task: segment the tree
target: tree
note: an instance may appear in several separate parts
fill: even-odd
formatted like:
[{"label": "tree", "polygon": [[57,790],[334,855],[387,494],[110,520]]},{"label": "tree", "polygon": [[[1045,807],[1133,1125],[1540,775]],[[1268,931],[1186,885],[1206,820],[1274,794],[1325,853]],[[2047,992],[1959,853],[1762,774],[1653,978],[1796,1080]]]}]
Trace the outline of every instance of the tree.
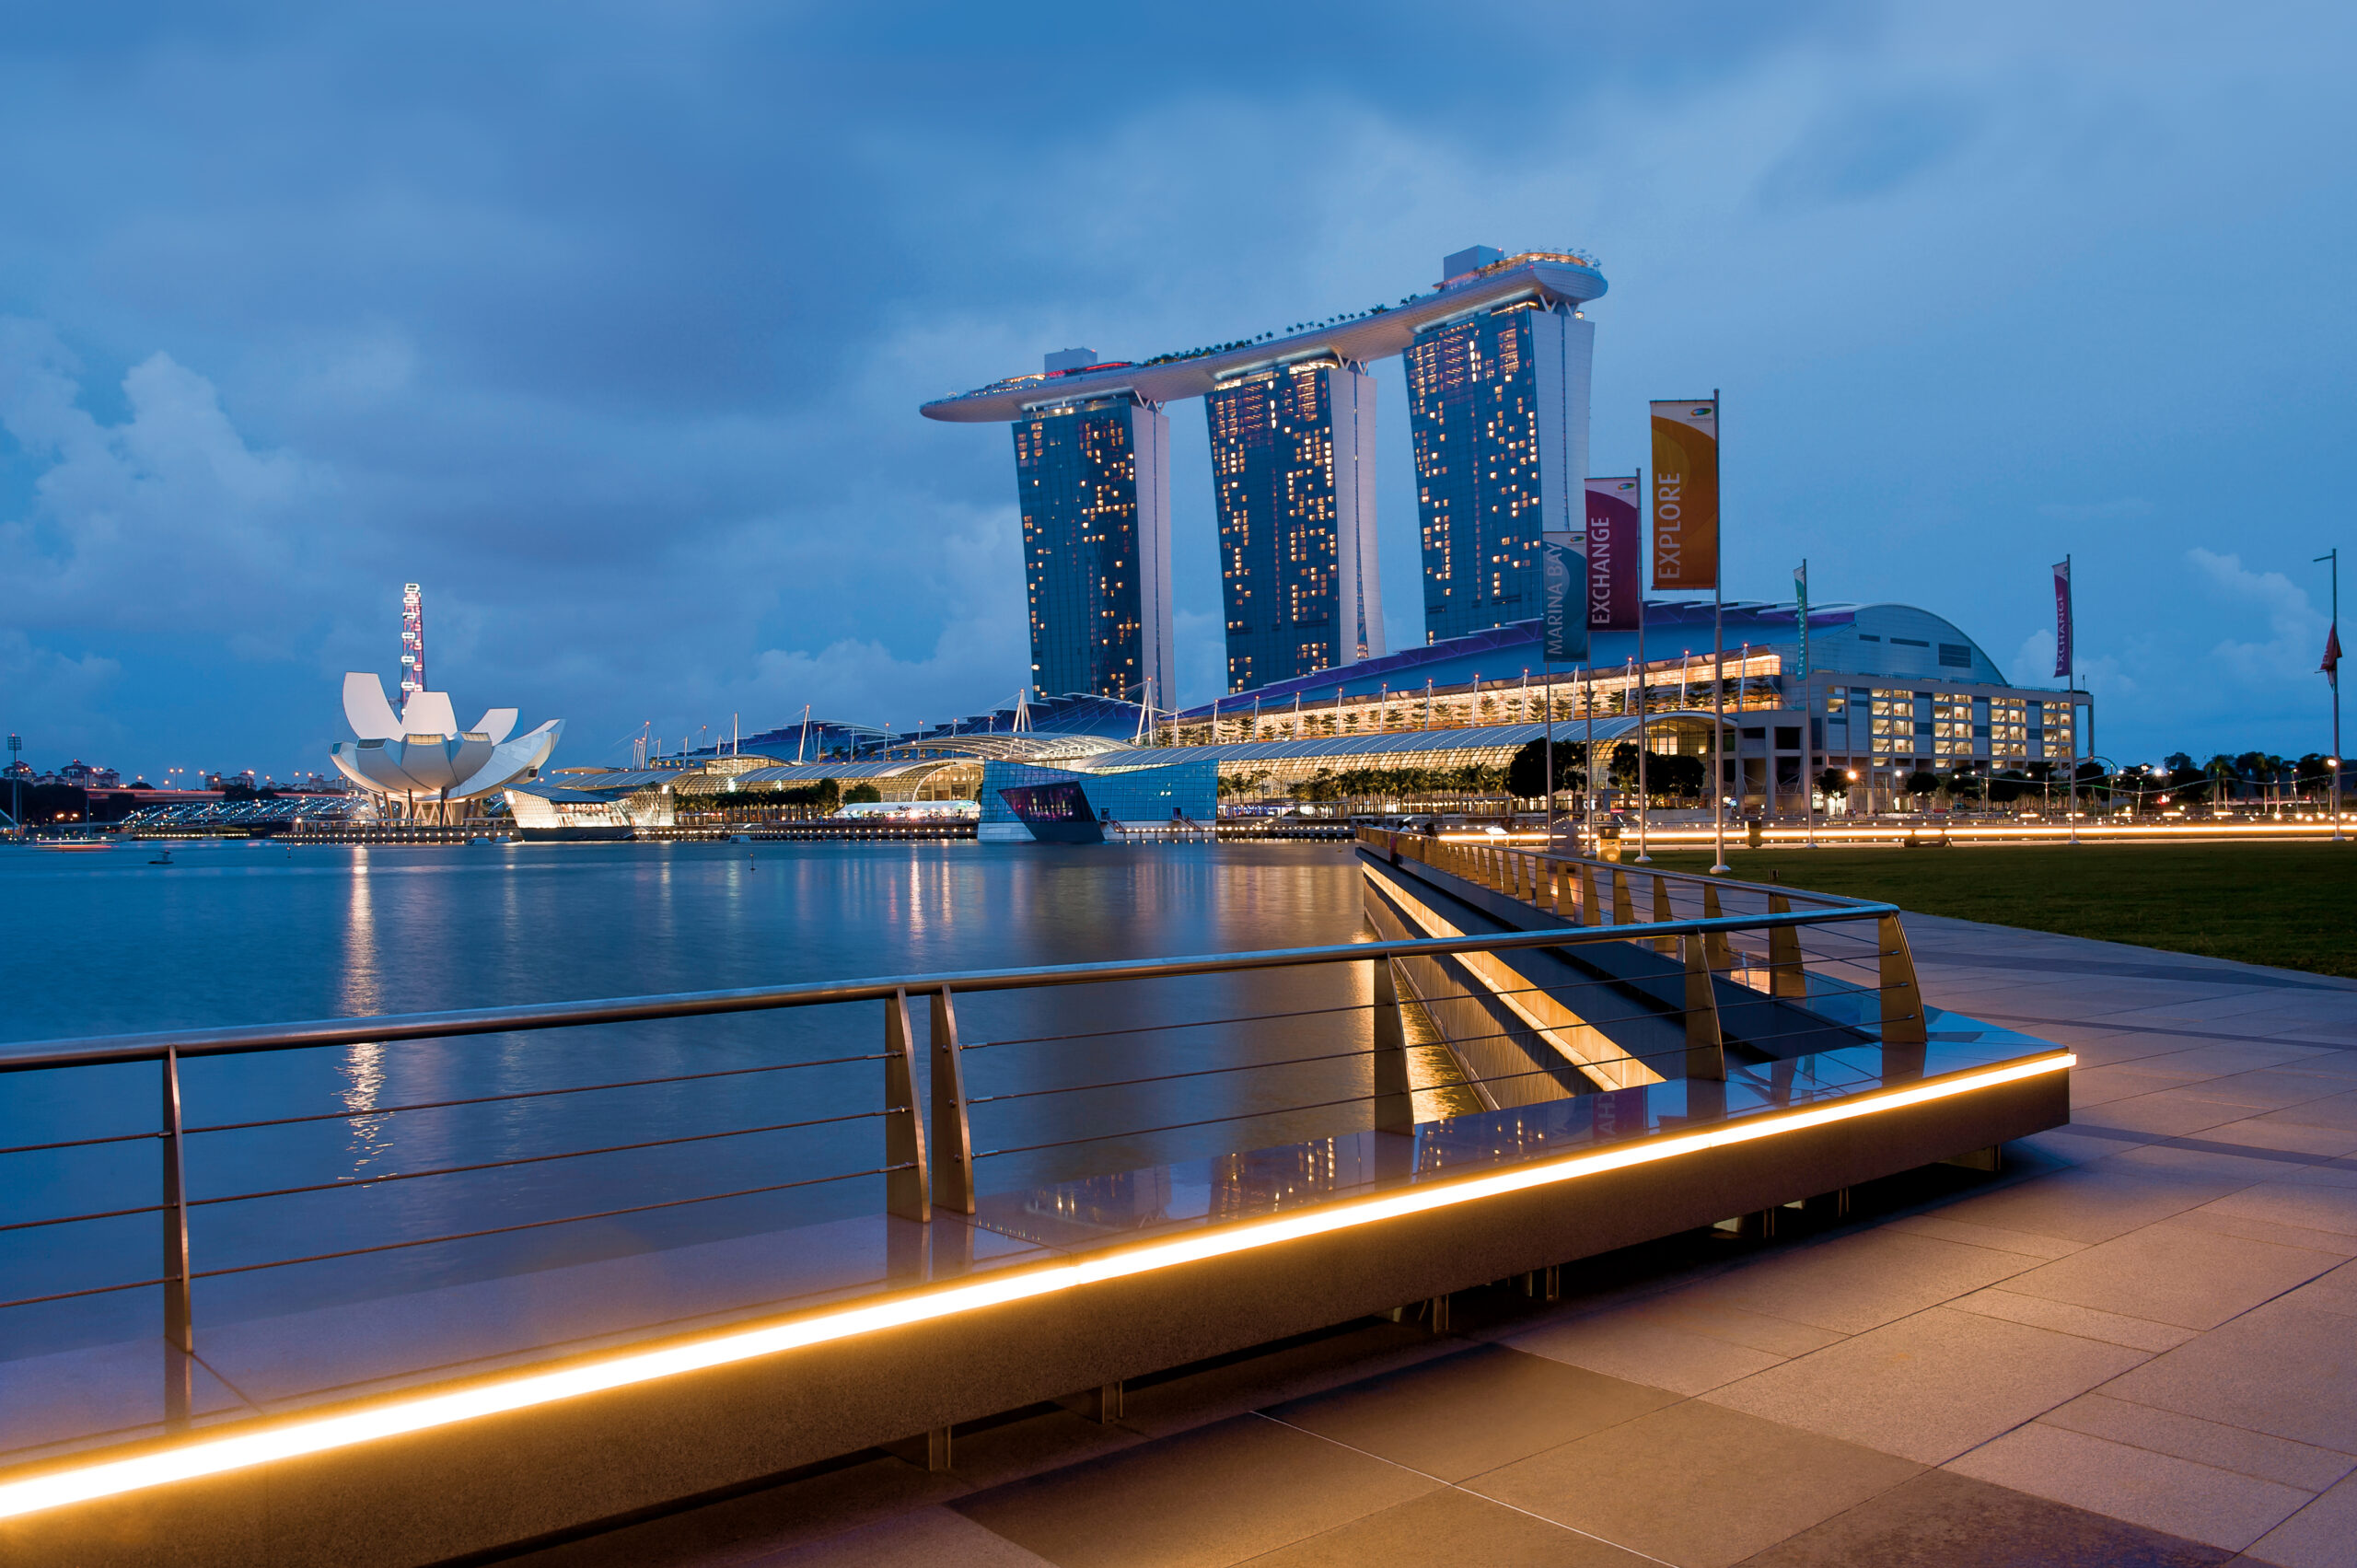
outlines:
[{"label": "tree", "polygon": [[1844,770],[1827,768],[1816,776],[1815,786],[1819,793],[1829,797],[1839,796],[1846,798],[1852,782]]},{"label": "tree", "polygon": [[874,784],[863,783],[854,785],[842,795],[842,800],[843,805],[880,803],[883,798],[880,789]]},{"label": "tree", "polygon": [[[1543,738],[1528,742],[1513,756],[1506,767],[1505,787],[1510,795],[1521,798],[1536,798],[1549,794],[1547,776],[1547,744]],[[1558,741],[1553,748],[1553,789],[1559,791],[1584,788],[1585,778],[1580,743]]]},{"label": "tree", "polygon": [[1911,772],[1907,779],[1906,793],[1919,797],[1931,796],[1939,789],[1941,781],[1937,773],[1929,769],[1918,769]]}]

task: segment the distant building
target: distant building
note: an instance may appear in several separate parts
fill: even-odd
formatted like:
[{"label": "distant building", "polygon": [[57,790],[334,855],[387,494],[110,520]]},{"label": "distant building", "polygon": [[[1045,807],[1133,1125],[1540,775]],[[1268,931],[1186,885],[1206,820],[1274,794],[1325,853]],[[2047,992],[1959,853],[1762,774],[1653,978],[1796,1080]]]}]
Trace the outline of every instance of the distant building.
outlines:
[{"label": "distant building", "polygon": [[1540,532],[1584,528],[1593,327],[1567,302],[1521,298],[1419,330],[1405,357],[1416,474],[1428,643],[1538,615],[1540,610]]},{"label": "distant building", "polygon": [[1043,368],[923,405],[926,418],[1012,424],[1024,529],[1034,687],[1051,693],[1090,693],[1170,705],[1172,646],[1167,405],[1205,398],[1215,486],[1230,689],[1242,690],[1386,652],[1375,551],[1373,385],[1365,367],[1389,355],[1407,354],[1420,490],[1428,642],[1537,614],[1539,532],[1583,526],[1592,331],[1578,309],[1608,288],[1595,260],[1572,251],[1471,249],[1450,254],[1432,292],[1186,352],[1108,363],[1082,347],[1047,354]]},{"label": "distant building", "polygon": [[1170,700],[1174,655],[1169,556],[1168,418],[1160,409],[1124,396],[1040,408],[1013,425],[1024,540],[1033,686],[1051,692]]},{"label": "distant building", "polygon": [[1331,362],[1304,362],[1247,373],[1220,385],[1205,397],[1218,519],[1229,691],[1242,690],[1385,653],[1375,527],[1375,380],[1363,370]]},{"label": "distant building", "polygon": [[119,772],[113,769],[91,765],[75,759],[58,770],[54,782],[83,788],[119,788],[122,783]]}]

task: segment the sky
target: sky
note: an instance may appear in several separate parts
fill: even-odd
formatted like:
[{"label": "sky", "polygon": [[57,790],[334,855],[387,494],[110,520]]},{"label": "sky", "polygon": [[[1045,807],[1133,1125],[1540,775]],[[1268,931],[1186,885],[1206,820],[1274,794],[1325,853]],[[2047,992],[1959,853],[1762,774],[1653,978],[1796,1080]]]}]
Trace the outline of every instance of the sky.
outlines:
[{"label": "sky", "polygon": [[[924,421],[916,407],[1080,345],[1132,360],[1318,318],[1428,288],[1449,250],[1575,247],[1599,257],[1593,454],[1600,472],[1643,462],[1646,400],[1722,390],[1727,595],[1781,598],[1805,556],[1816,599],[1919,603],[1963,626],[2017,683],[2051,683],[2050,563],[2072,555],[2096,750],[2122,763],[2255,749],[2294,756],[2329,744],[2325,550],[2357,545],[2350,503],[2357,13],[2327,5],[1469,4],[1072,8],[676,4],[39,6],[0,0],[0,715],[41,770],[77,756],[160,781],[167,768],[324,772],[345,669],[398,674],[401,585],[425,587],[429,675],[464,713],[501,704],[566,722],[556,764],[622,761],[644,727],[667,745],[819,715],[911,726],[1003,703],[1028,676],[1019,527],[1007,430]],[[1200,401],[1173,406],[1174,571],[1182,701],[1216,694],[1224,661],[1208,453]],[[1404,387],[1397,359],[1378,366],[1381,563],[1393,646],[1422,641]]]}]

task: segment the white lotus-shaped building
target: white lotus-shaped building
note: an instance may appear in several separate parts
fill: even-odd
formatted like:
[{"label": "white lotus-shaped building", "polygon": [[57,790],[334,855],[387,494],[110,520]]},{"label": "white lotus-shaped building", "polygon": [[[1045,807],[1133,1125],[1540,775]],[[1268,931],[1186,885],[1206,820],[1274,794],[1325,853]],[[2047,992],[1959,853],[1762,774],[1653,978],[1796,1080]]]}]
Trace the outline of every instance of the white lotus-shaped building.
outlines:
[{"label": "white lotus-shaped building", "polygon": [[517,708],[489,709],[472,730],[459,729],[448,694],[426,690],[414,692],[398,715],[387,699],[381,677],[354,671],[345,675],[343,696],[345,716],[358,739],[331,747],[331,758],[343,773],[409,819],[447,819],[451,806],[494,792],[545,764],[562,733],[562,720],[552,720],[521,736],[509,739],[519,716]]}]

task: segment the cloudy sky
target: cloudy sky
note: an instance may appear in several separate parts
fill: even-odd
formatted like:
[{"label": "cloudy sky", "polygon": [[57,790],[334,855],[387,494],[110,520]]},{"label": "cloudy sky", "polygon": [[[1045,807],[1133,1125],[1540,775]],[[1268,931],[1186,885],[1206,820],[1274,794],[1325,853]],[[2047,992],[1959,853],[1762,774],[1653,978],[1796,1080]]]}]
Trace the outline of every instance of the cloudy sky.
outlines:
[{"label": "cloudy sky", "polygon": [[[2325,743],[2325,548],[2357,544],[2351,501],[2352,20],[2335,6],[1704,4],[1109,7],[729,5],[39,6],[9,1],[0,33],[0,714],[42,768],[78,755],[133,770],[321,766],[343,669],[396,670],[401,583],[427,587],[431,675],[470,712],[495,703],[568,721],[560,763],[621,760],[644,723],[663,738],[819,712],[907,725],[1004,701],[1027,676],[1019,538],[1005,430],[924,422],[915,407],[1078,343],[1126,359],[1243,335],[1422,289],[1451,249],[1574,245],[1600,255],[1595,457],[1614,470],[1643,459],[1644,400],[1724,389],[1730,596],[1781,596],[1804,555],[1820,599],[1901,599],[1949,615],[2025,683],[2051,670],[2048,564],[2073,553],[2098,749],[2123,761],[2250,746],[2293,754]],[[1200,404],[1174,409],[1180,695],[1208,698],[1222,668],[1213,522]],[[1422,640],[1403,393],[1397,361],[1381,367],[1384,562],[1394,644]]]}]

